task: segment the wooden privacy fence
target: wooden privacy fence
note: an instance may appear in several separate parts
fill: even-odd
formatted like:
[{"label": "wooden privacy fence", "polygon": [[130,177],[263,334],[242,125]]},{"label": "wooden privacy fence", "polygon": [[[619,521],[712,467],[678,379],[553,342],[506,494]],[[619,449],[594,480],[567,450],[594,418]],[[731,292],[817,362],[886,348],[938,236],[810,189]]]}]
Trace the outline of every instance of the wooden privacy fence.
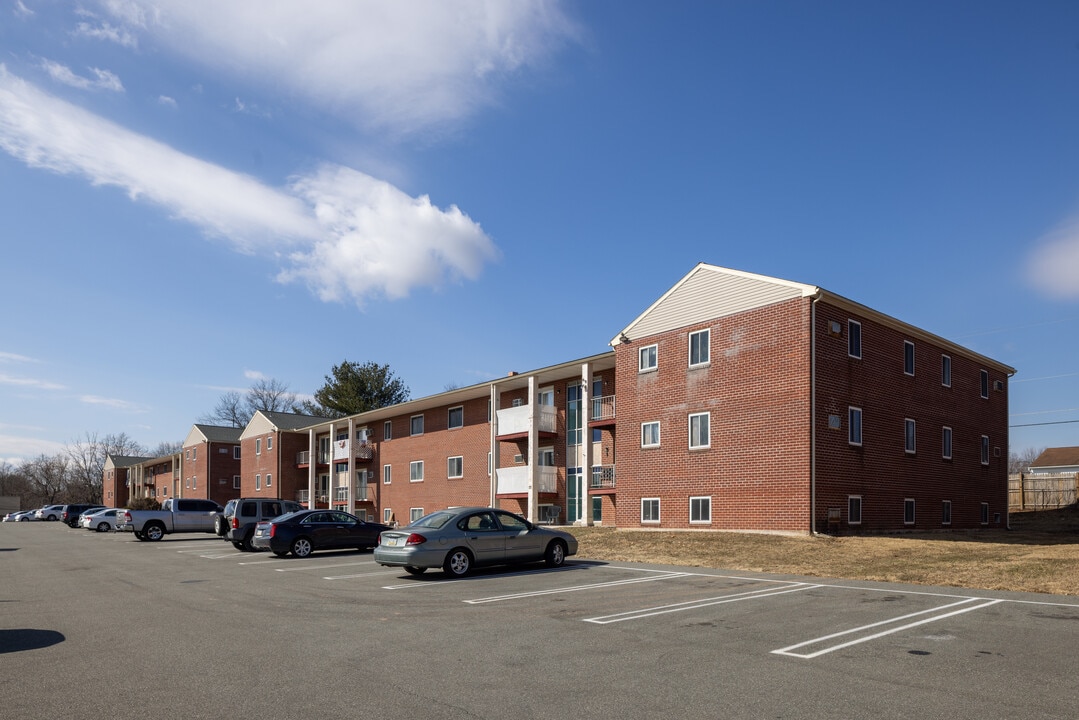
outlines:
[{"label": "wooden privacy fence", "polygon": [[1020,473],[1009,475],[1009,510],[1022,510],[1055,509],[1071,505],[1077,502],[1077,485],[1079,485],[1079,473],[1039,474]]}]

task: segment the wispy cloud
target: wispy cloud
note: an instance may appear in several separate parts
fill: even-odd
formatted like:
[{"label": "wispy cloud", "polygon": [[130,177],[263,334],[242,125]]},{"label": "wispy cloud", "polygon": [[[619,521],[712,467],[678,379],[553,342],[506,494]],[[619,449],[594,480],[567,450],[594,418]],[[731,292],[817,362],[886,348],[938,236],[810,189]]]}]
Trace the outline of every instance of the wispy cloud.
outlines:
[{"label": "wispy cloud", "polygon": [[111,42],[121,46],[134,49],[138,47],[137,37],[124,28],[113,25],[107,22],[92,23],[88,22],[80,22],[72,34],[78,37],[83,37]]},{"label": "wispy cloud", "polygon": [[172,108],[178,108],[178,103],[174,98],[164,95],[160,95],[157,101],[159,105],[163,105]]},{"label": "wispy cloud", "polygon": [[36,360],[26,356],[8,352],[0,351],[0,362],[36,362]]},{"label": "wispy cloud", "polygon": [[79,398],[82,403],[91,405],[107,407],[112,409],[130,412],[146,412],[142,407],[134,403],[128,401],[91,395],[84,395]]},{"label": "wispy cloud", "polygon": [[579,28],[550,0],[516,0],[512,2],[419,0],[402,3],[373,3],[342,0],[300,4],[287,0],[235,0],[216,4],[210,13],[204,4],[181,0],[106,0],[101,11],[130,31],[152,39],[155,46],[263,88],[282,88],[317,107],[359,125],[404,134],[451,124],[496,101],[499,81],[525,68],[541,66],[555,50],[578,39]]},{"label": "wispy cloud", "polygon": [[1038,290],[1052,297],[1068,300],[1079,299],[1079,223],[1079,217],[1073,217],[1063,223],[1040,239],[1028,262],[1026,276],[1029,284]]},{"label": "wispy cloud", "polygon": [[33,388],[43,390],[64,390],[65,386],[50,381],[34,378],[18,377],[4,374],[0,374],[0,385],[7,385],[26,388]]},{"label": "wispy cloud", "polygon": [[115,92],[123,92],[124,88],[118,77],[110,71],[94,68],[88,68],[94,77],[87,77],[78,75],[65,65],[49,60],[42,60],[41,67],[56,81],[75,88],[86,90],[105,90]]},{"label": "wispy cloud", "polygon": [[285,189],[271,188],[249,176],[188,156],[166,145],[133,132],[49,94],[0,66],[0,149],[32,167],[85,178],[93,184],[119,187],[134,200],[147,199],[209,234],[227,239],[238,252],[270,251],[286,262],[277,279],[282,282],[304,282],[316,296],[328,301],[351,301],[361,305],[372,297],[403,298],[412,288],[477,277],[484,264],[497,259],[498,251],[481,227],[453,205],[446,211],[433,206],[427,197],[412,198],[391,185],[349,168],[326,163],[311,174],[297,175]]},{"label": "wispy cloud", "polygon": [[15,1],[13,13],[18,17],[30,17],[34,15],[34,11],[29,8],[20,0]]}]

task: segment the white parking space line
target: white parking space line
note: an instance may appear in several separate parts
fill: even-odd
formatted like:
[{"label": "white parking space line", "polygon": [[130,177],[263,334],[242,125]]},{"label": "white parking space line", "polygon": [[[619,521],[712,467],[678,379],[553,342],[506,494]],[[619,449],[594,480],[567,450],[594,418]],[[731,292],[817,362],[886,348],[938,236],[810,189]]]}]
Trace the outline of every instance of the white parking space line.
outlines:
[{"label": "white parking space line", "polygon": [[[774,654],[784,655],[806,659],[810,659],[847,647],[872,640],[915,627],[994,605],[1005,601],[1000,599],[988,600],[984,598],[970,597],[943,606],[916,612],[827,635],[770,652]],[[941,613],[915,622],[909,623],[842,643],[825,647],[814,652],[804,653],[793,652],[794,650],[821,643],[840,637],[899,622],[929,613]],[[948,612],[941,611],[960,606],[967,606]],[[978,601],[985,601],[977,605],[969,605]]]},{"label": "white parking space line", "polygon": [[664,574],[640,578],[634,578],[614,581],[532,591],[462,601],[468,604],[481,604],[528,598],[556,594],[608,588],[625,585],[688,577],[690,573],[668,572]]},{"label": "white parking space line", "polygon": [[592,618],[587,618],[582,621],[603,625],[646,618],[670,613],[679,612],[717,605],[748,600],[754,600],[772,597],[822,587],[817,584],[796,584],[795,586],[778,588],[771,587],[719,596],[630,611]]},{"label": "white parking space line", "polygon": [[376,570],[376,571],[336,576],[325,576],[321,579],[331,581],[347,579],[361,578],[371,576],[378,576],[397,573],[393,570]]},{"label": "white parking space line", "polygon": [[294,565],[290,567],[276,569],[277,572],[308,571],[315,570],[320,570],[338,567],[349,567],[363,565],[374,565],[374,561],[363,561],[331,564],[309,565]]},{"label": "white parking space line", "polygon": [[[493,576],[473,575],[463,578],[457,578],[453,580],[454,584],[524,576],[540,576],[549,574],[589,569],[585,566],[566,565],[561,567],[535,570],[523,570],[515,572],[503,573]],[[383,589],[390,590],[413,589],[427,587],[439,587],[442,583],[420,582],[414,581],[397,585],[384,586]],[[394,572],[399,572],[401,568],[397,568]]]}]

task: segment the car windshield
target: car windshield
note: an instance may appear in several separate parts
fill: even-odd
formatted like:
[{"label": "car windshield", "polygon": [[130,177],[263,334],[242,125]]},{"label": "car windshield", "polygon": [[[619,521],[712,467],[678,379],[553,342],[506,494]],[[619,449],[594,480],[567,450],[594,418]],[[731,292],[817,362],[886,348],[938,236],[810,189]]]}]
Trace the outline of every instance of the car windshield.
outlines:
[{"label": "car windshield", "polygon": [[288,513],[279,516],[272,519],[273,522],[286,522],[292,519],[296,516],[305,511],[296,511]]},{"label": "car windshield", "polygon": [[440,529],[449,523],[457,517],[459,513],[448,511],[437,511],[421,518],[409,524],[410,528],[422,527],[434,529]]}]

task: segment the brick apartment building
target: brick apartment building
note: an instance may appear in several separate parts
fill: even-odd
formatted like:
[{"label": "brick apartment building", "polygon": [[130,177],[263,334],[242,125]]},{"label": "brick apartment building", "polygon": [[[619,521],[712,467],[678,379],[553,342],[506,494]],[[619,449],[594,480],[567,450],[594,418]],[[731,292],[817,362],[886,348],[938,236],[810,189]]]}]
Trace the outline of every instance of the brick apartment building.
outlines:
[{"label": "brick apartment building", "polygon": [[[212,500],[223,506],[228,500],[239,496],[241,488],[241,438],[242,429],[201,424],[194,424],[183,443],[183,457],[181,476],[173,490],[173,495],[188,498],[200,498]],[[182,488],[178,485],[182,479]]]},{"label": "brick apartment building", "polygon": [[451,505],[494,505],[521,513],[533,521],[659,528],[813,532],[869,532],[971,528],[1007,525],[1008,384],[1013,368],[818,287],[701,263],[611,340],[611,351],[339,419],[259,412],[241,434],[240,494],[294,499],[313,506],[347,509],[363,517],[404,524],[421,515]]}]

